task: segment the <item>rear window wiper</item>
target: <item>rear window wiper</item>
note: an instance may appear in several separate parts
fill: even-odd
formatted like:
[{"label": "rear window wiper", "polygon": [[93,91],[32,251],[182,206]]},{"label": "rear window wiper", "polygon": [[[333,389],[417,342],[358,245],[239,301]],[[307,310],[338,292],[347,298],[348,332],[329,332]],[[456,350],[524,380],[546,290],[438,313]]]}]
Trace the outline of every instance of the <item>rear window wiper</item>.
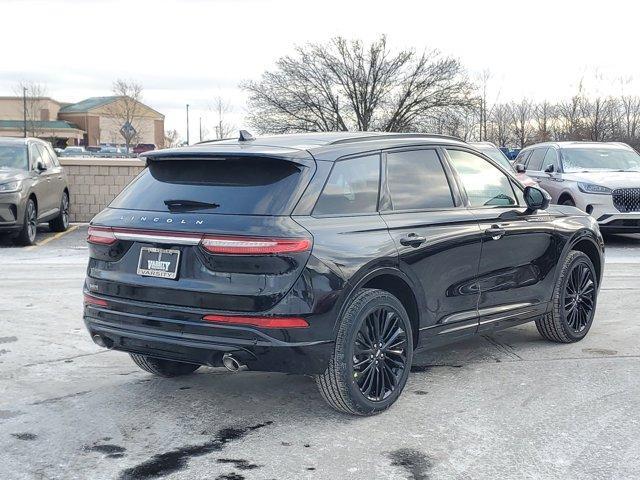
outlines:
[{"label": "rear window wiper", "polygon": [[220,205],[215,203],[201,202],[200,201],[188,200],[172,199],[174,200],[165,200],[164,203],[169,209],[171,211],[178,211],[176,210],[184,211],[204,209],[214,209],[220,207]]}]

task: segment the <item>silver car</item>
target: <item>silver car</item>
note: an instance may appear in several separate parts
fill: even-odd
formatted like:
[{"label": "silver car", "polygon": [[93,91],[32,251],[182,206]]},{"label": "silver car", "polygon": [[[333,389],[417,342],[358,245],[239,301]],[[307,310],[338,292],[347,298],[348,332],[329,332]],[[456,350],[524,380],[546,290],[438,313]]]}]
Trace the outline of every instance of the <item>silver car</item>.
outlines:
[{"label": "silver car", "polygon": [[524,171],[551,195],[553,203],[575,206],[593,216],[598,222],[602,231],[610,233],[633,233],[640,232],[640,155],[626,144],[615,142],[550,142],[529,146],[521,151],[515,161],[516,170]]},{"label": "silver car", "polygon": [[38,222],[48,222],[52,231],[65,231],[69,225],[69,189],[66,175],[53,149],[49,143],[36,138],[0,138],[0,234],[7,233],[14,235],[15,242],[22,245],[31,245],[35,243]]}]

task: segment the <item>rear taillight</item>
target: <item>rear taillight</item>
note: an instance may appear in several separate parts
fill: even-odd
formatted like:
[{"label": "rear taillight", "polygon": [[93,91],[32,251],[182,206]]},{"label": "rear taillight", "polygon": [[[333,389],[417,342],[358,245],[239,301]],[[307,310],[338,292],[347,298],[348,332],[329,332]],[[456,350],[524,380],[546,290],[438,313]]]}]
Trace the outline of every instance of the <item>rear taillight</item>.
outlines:
[{"label": "rear taillight", "polygon": [[233,254],[260,255],[301,252],[308,251],[311,247],[312,243],[310,239],[306,238],[291,238],[287,239],[279,238],[249,237],[211,236],[206,234],[201,241],[202,247],[210,253],[221,254]]},{"label": "rear taillight", "polygon": [[116,242],[116,237],[115,237],[113,229],[108,227],[89,227],[87,241],[90,243],[104,245],[110,245]]},{"label": "rear taillight", "polygon": [[251,316],[240,316],[218,315],[213,314],[202,317],[207,322],[237,325],[244,325],[270,329],[295,328],[307,328],[309,325],[305,319],[297,317],[273,317]]},{"label": "rear taillight", "polygon": [[107,301],[105,300],[94,297],[88,294],[84,294],[84,304],[87,305],[91,305],[103,307],[107,307],[108,305]]}]

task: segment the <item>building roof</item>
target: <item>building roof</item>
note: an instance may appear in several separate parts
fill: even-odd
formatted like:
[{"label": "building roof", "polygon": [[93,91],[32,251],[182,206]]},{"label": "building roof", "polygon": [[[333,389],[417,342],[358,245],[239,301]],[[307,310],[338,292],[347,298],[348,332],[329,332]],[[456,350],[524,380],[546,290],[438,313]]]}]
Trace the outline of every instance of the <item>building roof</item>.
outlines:
[{"label": "building roof", "polygon": [[103,106],[107,104],[111,103],[119,98],[118,96],[104,96],[102,97],[91,97],[79,102],[67,105],[66,105],[60,109],[60,113],[84,113],[89,111],[95,108]]},{"label": "building roof", "polygon": [[[63,129],[70,129],[81,130],[78,126],[70,122],[59,120],[53,121],[28,121],[29,125],[38,129],[46,130],[47,129],[54,129],[58,130]],[[0,120],[0,129],[22,129],[24,125],[24,120]]]}]

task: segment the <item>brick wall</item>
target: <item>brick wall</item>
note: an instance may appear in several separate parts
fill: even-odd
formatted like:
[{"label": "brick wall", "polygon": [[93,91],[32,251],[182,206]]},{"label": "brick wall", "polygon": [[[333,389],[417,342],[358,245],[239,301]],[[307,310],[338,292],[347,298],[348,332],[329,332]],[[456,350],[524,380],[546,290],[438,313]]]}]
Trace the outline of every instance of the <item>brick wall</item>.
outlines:
[{"label": "brick wall", "polygon": [[60,158],[60,163],[64,168],[68,177],[70,193],[70,222],[88,222],[110,202],[145,166],[143,161],[136,159],[105,159],[76,157],[78,158]]}]

